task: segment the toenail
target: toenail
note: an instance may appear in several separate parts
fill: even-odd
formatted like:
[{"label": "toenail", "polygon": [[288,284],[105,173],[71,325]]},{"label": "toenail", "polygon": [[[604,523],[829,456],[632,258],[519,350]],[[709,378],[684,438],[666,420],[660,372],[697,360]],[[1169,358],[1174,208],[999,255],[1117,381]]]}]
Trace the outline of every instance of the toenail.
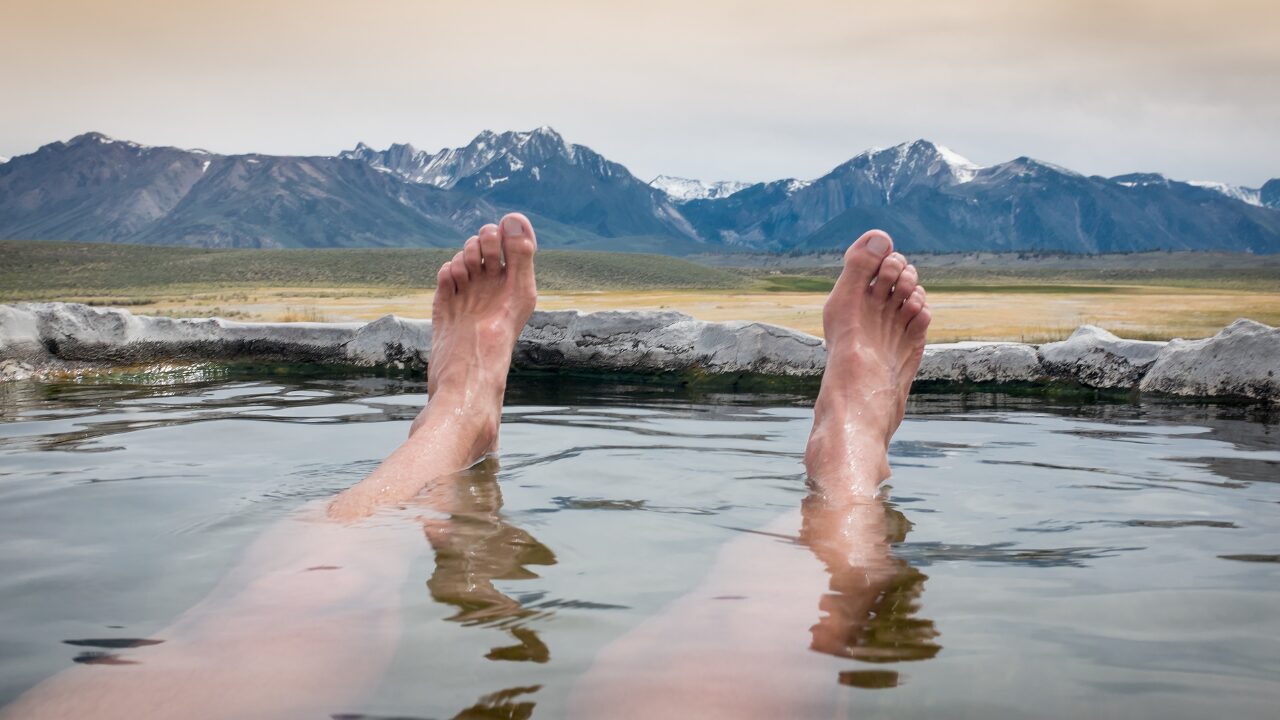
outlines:
[{"label": "toenail", "polygon": [[510,236],[517,236],[523,234],[523,228],[520,222],[515,218],[508,218],[503,221],[503,230],[505,235]]},{"label": "toenail", "polygon": [[869,238],[867,244],[867,248],[872,252],[878,254],[884,254],[889,249],[889,241],[884,235],[876,234]]}]

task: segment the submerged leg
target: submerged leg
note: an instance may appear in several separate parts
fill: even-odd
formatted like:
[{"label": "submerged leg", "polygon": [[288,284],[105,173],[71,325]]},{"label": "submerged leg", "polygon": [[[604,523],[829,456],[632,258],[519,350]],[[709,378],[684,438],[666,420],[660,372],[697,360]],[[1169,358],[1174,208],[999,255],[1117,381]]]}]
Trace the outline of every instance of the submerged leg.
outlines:
[{"label": "submerged leg", "polygon": [[[844,268],[823,310],[828,359],[805,457],[811,492],[802,505],[800,519],[789,513],[758,533],[746,534],[722,547],[703,584],[602,651],[575,690],[574,712],[577,717],[638,717],[761,718],[818,716],[838,705],[837,682],[854,685],[867,679],[854,674],[831,677],[829,663],[812,652],[869,660],[878,650],[862,641],[871,622],[898,621],[913,603],[883,609],[885,598],[899,590],[908,599],[918,592],[922,576],[891,556],[890,544],[894,531],[877,489],[889,473],[887,450],[890,438],[901,422],[910,386],[922,356],[929,315],[916,273],[882,232],[872,231],[858,239],[845,254]],[[924,622],[909,642],[915,659],[934,653],[932,625]],[[809,547],[808,563],[782,538]],[[815,597],[822,614],[814,624]]]},{"label": "submerged leg", "polygon": [[399,633],[399,597],[418,539],[395,525],[358,523],[381,507],[406,503],[433,481],[468,467],[495,447],[507,372],[516,339],[537,301],[532,257],[537,246],[531,225],[522,215],[510,214],[498,226],[486,225],[439,273],[434,305],[428,403],[412,425],[409,438],[364,480],[337,496],[312,518],[283,522],[253,543],[245,559],[202,602],[155,635],[164,642],[135,652],[127,664],[75,666],[35,687],[0,712],[2,718],[256,718],[326,717],[349,710],[377,681],[392,656]]},{"label": "submerged leg", "polygon": [[824,328],[828,357],[804,459],[812,494],[805,500],[802,539],[831,572],[830,593],[823,598],[824,618],[813,629],[813,649],[853,658],[871,652],[857,648],[856,639],[887,589],[904,575],[904,565],[890,554],[889,541],[895,534],[877,488],[889,475],[887,452],[890,439],[902,421],[911,384],[922,359],[926,333],[931,317],[915,268],[893,249],[889,236],[874,230],[863,235],[846,251],[843,270],[824,308]]}]

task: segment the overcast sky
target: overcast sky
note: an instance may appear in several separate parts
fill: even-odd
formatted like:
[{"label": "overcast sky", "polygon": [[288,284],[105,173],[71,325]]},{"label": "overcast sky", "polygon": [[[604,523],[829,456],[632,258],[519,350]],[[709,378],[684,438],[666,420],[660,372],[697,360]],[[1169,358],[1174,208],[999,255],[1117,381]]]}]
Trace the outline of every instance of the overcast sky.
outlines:
[{"label": "overcast sky", "polygon": [[528,129],[547,124],[649,179],[660,173],[707,179],[759,180],[817,176],[860,151],[924,136],[985,165],[1026,154],[1092,175],[1154,170],[1181,179],[1212,179],[1255,186],[1280,172],[1280,2],[1247,0],[948,0],[836,1],[562,0],[502,2],[408,0],[144,2],[132,0],[6,0],[0,6],[0,155],[13,156],[92,129],[123,139],[232,153],[333,154],[362,140],[377,147],[404,141],[429,150],[464,144],[481,129]]}]

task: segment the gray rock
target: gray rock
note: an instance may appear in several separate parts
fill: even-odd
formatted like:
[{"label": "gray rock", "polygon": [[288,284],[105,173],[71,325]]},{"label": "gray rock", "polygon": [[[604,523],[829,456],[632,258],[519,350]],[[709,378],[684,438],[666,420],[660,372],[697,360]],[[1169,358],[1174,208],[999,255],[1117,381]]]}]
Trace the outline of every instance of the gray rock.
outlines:
[{"label": "gray rock", "polygon": [[356,328],[352,339],[345,344],[345,356],[348,362],[360,366],[375,366],[385,364],[413,367],[426,367],[431,345],[431,322],[427,320],[414,320],[388,315]]},{"label": "gray rock", "polygon": [[1075,381],[1093,388],[1135,388],[1167,343],[1154,341],[1125,340],[1095,325],[1080,326],[1067,340],[1041,345],[1039,351],[1045,371],[1056,378]]},{"label": "gray rock", "polygon": [[745,322],[719,323],[700,322],[683,313],[656,311],[583,313],[576,311],[535,312],[518,342],[513,362],[519,367],[539,369],[558,368],[607,370],[650,373],[699,371],[714,374],[749,373],[784,376],[820,375],[825,364],[825,352],[819,338],[769,324]]},{"label": "gray rock", "polygon": [[8,305],[0,305],[0,358],[36,362],[49,361],[50,355],[41,342],[39,322],[36,315],[23,307]]},{"label": "gray rock", "polygon": [[0,318],[0,348],[8,347],[11,322],[15,329],[14,345],[19,351],[5,356],[20,355],[29,344],[29,327],[34,322],[39,343],[48,357],[61,361],[125,365],[172,361],[200,361],[222,359],[250,359],[266,361],[347,363],[345,347],[355,336],[360,323],[238,323],[217,318],[201,319],[178,319],[132,315],[128,311],[69,303],[39,303],[10,306],[11,314]]},{"label": "gray rock", "polygon": [[1046,375],[1035,348],[1030,345],[1011,342],[959,342],[954,343],[927,345],[916,380],[962,383],[1003,383],[1036,382],[1044,380]]},{"label": "gray rock", "polygon": [[[216,319],[176,319],[133,315],[127,311],[64,303],[42,303],[0,306],[0,356],[43,366],[73,363],[127,365],[179,361],[237,360],[377,366],[424,367],[430,358],[431,322],[387,316],[369,323],[242,323]],[[762,323],[707,323],[677,312],[560,312],[536,312],[520,337],[513,358],[517,367],[611,370],[649,373],[702,371],[713,374],[746,373],[787,376],[820,375],[826,359],[820,338]]]},{"label": "gray rock", "polygon": [[747,372],[765,375],[802,377],[820,376],[826,365],[826,349],[820,338],[766,323],[750,322],[700,323],[701,328],[694,345],[695,353],[699,358],[700,368],[713,373]]},{"label": "gray rock", "polygon": [[1141,391],[1187,396],[1228,396],[1280,400],[1280,329],[1245,319],[1238,319],[1213,337],[1195,341],[1173,340],[1164,347],[1140,384]]},{"label": "gray rock", "polygon": [[[423,368],[430,359],[431,322],[387,316],[369,323],[242,323],[216,319],[176,319],[133,315],[126,311],[63,303],[33,303],[0,307],[0,381],[59,371],[79,372],[116,366],[225,360]],[[1068,340],[1039,347],[1011,342],[963,342],[927,346],[917,380],[956,383],[1038,383],[1063,379],[1101,388],[1132,388],[1179,395],[1228,396],[1280,399],[1277,364],[1280,353],[1280,330],[1242,319],[1206,341],[1159,343],[1124,340],[1096,327],[1082,326]],[[676,312],[596,312],[535,312],[520,336],[513,354],[514,367],[534,369],[573,369],[621,372],[724,375],[747,374],[781,377],[817,377],[825,369],[826,353],[821,339],[777,326],[752,322],[711,323]]]}]

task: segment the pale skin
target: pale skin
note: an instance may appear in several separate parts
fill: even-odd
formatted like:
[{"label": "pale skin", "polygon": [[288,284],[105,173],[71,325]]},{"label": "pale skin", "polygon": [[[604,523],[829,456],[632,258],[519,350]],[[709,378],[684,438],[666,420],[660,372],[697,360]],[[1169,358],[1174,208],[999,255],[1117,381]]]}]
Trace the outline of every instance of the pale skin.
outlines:
[{"label": "pale skin", "polygon": [[[395,524],[365,522],[380,509],[405,505],[425,488],[453,482],[451,475],[474,464],[496,446],[503,394],[513,346],[537,301],[533,262],[537,239],[526,217],[513,212],[496,225],[485,225],[439,273],[433,313],[433,340],[428,382],[429,400],[412,425],[408,439],[370,475],[306,517],[275,528],[256,541],[244,560],[205,600],[153,635],[165,641],[136,654],[137,664],[108,666],[78,665],[36,686],[0,713],[4,720],[56,718],[202,718],[253,719],[321,717],[348,710],[373,688],[392,656],[399,633],[398,599],[412,558],[421,540]],[[423,505],[432,508],[431,492]]]},{"label": "pale skin", "polygon": [[[769,526],[723,546],[711,571],[697,588],[602,651],[589,671],[578,681],[573,700],[574,717],[649,718],[657,717],[758,718],[848,716],[848,695],[841,695],[822,654],[865,659],[873,651],[857,643],[873,609],[903,570],[890,552],[888,518],[878,487],[889,475],[887,452],[890,439],[902,421],[911,383],[918,369],[931,316],[915,268],[893,250],[889,236],[873,230],[860,237],[845,254],[843,271],[823,309],[828,358],[804,460],[811,488],[798,518],[789,513]],[[810,549],[822,566],[796,562],[793,545],[779,538],[793,538]]]},{"label": "pale skin", "polygon": [[[155,634],[165,642],[148,648],[137,664],[108,667],[76,666],[36,686],[0,713],[0,718],[287,718],[344,712],[372,688],[391,659],[399,633],[398,598],[414,550],[397,523],[368,523],[384,509],[417,503],[446,512],[455,474],[495,450],[513,344],[536,305],[535,232],[525,216],[514,213],[480,229],[438,273],[427,403],[413,423],[408,438],[374,472],[307,517],[269,531],[207,599]],[[814,491],[805,507],[802,539],[828,567],[859,574],[870,595],[890,578],[883,508],[875,492],[888,473],[887,446],[903,415],[907,394],[922,354],[930,314],[914,268],[892,250],[889,236],[873,230],[853,244],[823,313],[829,356],[805,458]],[[670,682],[661,693],[647,693],[640,682],[620,686],[612,667],[664,658],[672,671],[697,655],[672,655],[671,643],[654,645],[641,634],[605,651],[585,679],[575,702],[583,717],[653,717],[678,708],[701,717],[753,715],[767,711],[768,705],[743,706],[750,697],[729,687]],[[762,574],[767,553],[736,560],[730,547],[707,582],[729,585]],[[851,623],[825,621],[810,629],[813,647],[840,645]],[[751,588],[795,606],[784,573],[773,583]],[[767,623],[752,623],[757,643],[785,642],[785,626],[770,632]],[[676,628],[710,616],[693,600],[685,617],[668,618]],[[854,598],[834,614],[863,614]],[[812,619],[812,592],[798,604]],[[722,627],[740,621],[722,612],[715,619]],[[716,638],[703,631],[686,637]]]}]

